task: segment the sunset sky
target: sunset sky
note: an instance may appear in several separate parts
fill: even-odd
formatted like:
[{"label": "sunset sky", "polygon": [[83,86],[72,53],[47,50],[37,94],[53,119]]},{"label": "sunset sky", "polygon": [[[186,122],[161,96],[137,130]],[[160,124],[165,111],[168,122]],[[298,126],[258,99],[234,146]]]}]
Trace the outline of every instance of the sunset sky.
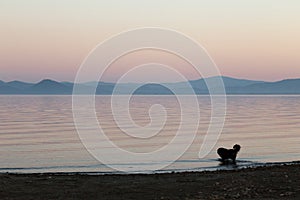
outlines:
[{"label": "sunset sky", "polygon": [[[49,78],[60,81],[73,81],[80,65],[89,52],[99,43],[120,32],[140,27],[159,27],[173,29],[183,33],[194,39],[204,47],[216,63],[223,75],[239,78],[255,79],[273,81],[289,78],[300,78],[300,0],[225,0],[189,0],[185,1],[179,0],[153,0],[149,1],[133,0],[34,0],[0,0],[0,79],[5,81],[18,80],[36,82],[42,79]],[[186,68],[184,64],[179,66],[180,61],[174,63],[173,56],[165,55],[165,59],[179,68]],[[126,62],[119,62],[119,65],[134,63],[139,54],[129,56]],[[184,70],[188,78],[192,79],[197,78],[191,70]],[[157,54],[146,50],[142,54],[147,62],[147,55]],[[107,81],[114,81],[114,75],[118,70],[112,71]],[[149,74],[141,72],[140,78]]]}]

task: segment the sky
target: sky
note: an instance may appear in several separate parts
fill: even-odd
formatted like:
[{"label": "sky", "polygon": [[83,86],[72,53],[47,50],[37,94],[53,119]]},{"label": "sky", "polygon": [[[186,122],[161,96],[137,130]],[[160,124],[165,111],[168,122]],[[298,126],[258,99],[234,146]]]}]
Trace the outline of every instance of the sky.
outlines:
[{"label": "sky", "polygon": [[[131,0],[88,0],[0,0],[0,80],[7,81],[17,80],[35,82],[48,78],[60,81],[73,81],[80,66],[84,59],[95,46],[113,35],[131,29],[143,27],[161,27],[175,30],[185,34],[195,40],[204,47],[217,65],[222,75],[234,77],[270,81],[275,81],[290,78],[300,78],[300,0],[225,0],[153,0],[149,1]],[[116,81],[125,65],[129,69],[138,59],[145,58],[145,62],[150,61],[148,55],[156,61],[163,56],[166,63],[176,65],[188,79],[198,78],[193,69],[188,67],[181,61],[175,62],[176,58],[165,53],[146,51],[131,54],[116,66],[115,70],[107,71],[106,81]],[[171,80],[167,72],[159,75],[159,80]],[[149,77],[149,73],[140,70],[137,78]]]}]

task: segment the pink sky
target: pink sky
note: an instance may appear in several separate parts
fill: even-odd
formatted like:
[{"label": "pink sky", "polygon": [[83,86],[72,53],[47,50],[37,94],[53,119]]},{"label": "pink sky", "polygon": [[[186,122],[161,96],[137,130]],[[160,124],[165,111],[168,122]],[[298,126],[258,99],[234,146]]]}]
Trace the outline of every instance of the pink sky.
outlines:
[{"label": "pink sky", "polygon": [[[216,0],[209,1],[193,0],[187,2],[175,0],[171,2],[154,0],[146,3],[135,0],[121,1],[72,1],[68,0],[56,1],[41,1],[35,0],[21,1],[1,0],[0,5],[0,79],[5,81],[18,80],[36,82],[45,78],[49,78],[61,81],[73,81],[81,62],[96,45],[111,36],[123,31],[138,27],[151,26],[173,29],[181,32],[191,37],[204,46],[218,66],[222,75],[242,78],[272,81],[290,78],[300,78],[300,1],[296,0],[285,1],[277,0],[249,0],[245,1],[231,0],[226,1]],[[192,68],[188,68],[183,62],[170,55],[150,52],[132,54],[120,61],[106,76],[108,81],[114,81],[122,72],[122,67],[129,68],[138,63],[161,59],[165,62],[178,69],[190,79],[197,78]],[[138,79],[149,76],[149,74],[140,73]],[[170,77],[166,75],[160,78],[167,81]]]}]

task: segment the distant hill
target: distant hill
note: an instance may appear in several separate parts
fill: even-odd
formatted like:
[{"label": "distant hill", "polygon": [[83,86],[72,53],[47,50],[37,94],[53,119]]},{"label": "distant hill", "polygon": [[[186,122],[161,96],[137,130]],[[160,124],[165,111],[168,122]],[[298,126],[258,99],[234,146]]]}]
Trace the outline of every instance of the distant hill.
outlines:
[{"label": "distant hill", "polygon": [[247,86],[244,88],[248,95],[249,94],[300,94],[300,79],[288,79],[290,80],[285,80],[277,82],[269,83],[268,83],[255,84]]},{"label": "distant hill", "polygon": [[43,80],[36,84],[35,84],[29,88],[28,87],[28,92],[34,94],[71,94],[73,86],[68,86],[62,83],[57,82],[52,80],[46,79],[47,80]]},{"label": "distant hill", "polygon": [[18,81],[10,81],[12,82],[7,82],[6,85],[12,87],[19,89],[24,89],[29,88],[29,87],[34,85],[33,83],[29,83]]},{"label": "distant hill", "polygon": [[[213,88],[217,89],[218,85],[216,83],[217,78],[222,78],[227,94],[300,94],[300,79],[289,79],[276,82],[268,82],[252,80],[238,79],[227,77],[210,77],[210,78],[188,81],[196,94],[210,94],[205,83],[209,83]],[[18,81],[4,82],[0,80],[0,94],[25,94],[32,95],[30,94],[49,95],[71,95],[73,90],[74,83],[68,82],[58,82],[50,79],[46,79],[36,83],[29,83]],[[179,94],[190,94],[190,90],[186,88],[187,82],[178,82],[176,83],[164,83],[164,85],[156,84],[146,84],[136,90],[133,94],[148,95],[168,95],[173,94],[168,87],[172,88],[176,88]],[[85,94],[93,92],[92,84],[93,85],[97,84],[96,94],[103,95],[111,95],[115,87],[115,83],[95,82],[89,82],[87,83],[76,84],[80,90],[78,94]],[[131,86],[136,86],[139,84],[133,83],[121,83],[117,94],[129,94]]]},{"label": "distant hill", "polygon": [[22,91],[18,89],[7,85],[3,83],[0,83],[0,95],[11,94],[21,94],[22,92]]},{"label": "distant hill", "polygon": [[[229,77],[222,76],[221,79],[222,77],[224,84],[224,85],[226,88],[235,87],[241,87],[248,86],[253,84],[264,83],[264,81],[258,81],[242,79],[237,79]],[[189,82],[195,87],[204,88],[206,87],[206,83],[204,82],[209,82],[213,87],[215,84],[217,79],[221,78],[220,77],[209,77],[211,78],[202,79],[191,81]]]}]

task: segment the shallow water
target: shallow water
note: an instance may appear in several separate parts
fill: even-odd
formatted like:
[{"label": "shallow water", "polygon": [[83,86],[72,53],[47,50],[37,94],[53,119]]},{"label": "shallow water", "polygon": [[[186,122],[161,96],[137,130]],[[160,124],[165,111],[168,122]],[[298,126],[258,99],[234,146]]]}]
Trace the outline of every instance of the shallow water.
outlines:
[{"label": "shallow water", "polygon": [[[99,172],[110,173],[115,171],[100,163],[89,154],[81,142],[74,126],[72,111],[72,98],[68,96],[0,96],[0,172]],[[224,166],[219,166],[216,153],[216,149],[221,146],[230,148],[236,143],[240,144],[242,148],[238,156],[238,167],[244,167],[269,162],[286,162],[300,159],[300,96],[228,96],[226,120],[221,136],[209,155],[202,159],[197,158],[203,137],[207,130],[210,118],[210,98],[206,96],[198,96],[201,119],[196,138],[194,142],[181,158],[171,165],[161,171],[211,170],[228,168]],[[149,108],[154,104],[160,104],[164,106],[168,114],[167,122],[158,135],[145,140],[134,140],[120,130],[114,122],[110,109],[110,96],[96,96],[96,103],[97,115],[103,129],[109,138],[118,146],[128,151],[143,153],[155,150],[164,146],[174,137],[180,121],[180,111],[178,102],[174,96],[134,96],[130,103],[130,114],[135,123],[141,126],[145,126],[150,123]],[[146,163],[139,163],[140,166],[155,164],[156,160]],[[127,165],[130,163],[109,163],[116,166]],[[191,106],[190,110],[195,109]]]}]

